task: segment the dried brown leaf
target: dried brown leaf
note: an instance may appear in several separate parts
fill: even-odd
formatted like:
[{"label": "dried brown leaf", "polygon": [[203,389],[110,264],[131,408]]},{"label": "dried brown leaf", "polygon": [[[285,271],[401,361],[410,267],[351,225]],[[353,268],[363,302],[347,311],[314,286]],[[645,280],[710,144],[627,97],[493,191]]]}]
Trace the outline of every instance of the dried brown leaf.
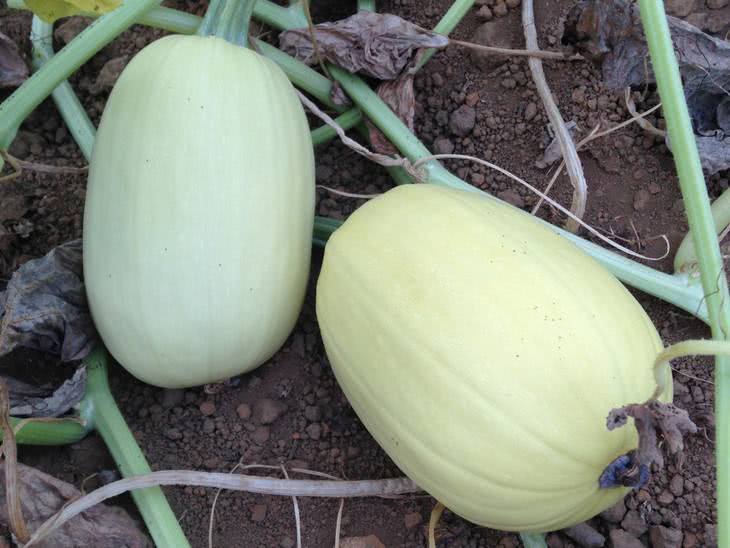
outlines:
[{"label": "dried brown leaf", "polygon": [[16,44],[4,34],[0,31],[0,88],[5,88],[16,87],[22,84],[29,76],[29,70],[27,65],[19,52]]},{"label": "dried brown leaf", "polygon": [[[414,128],[415,104],[414,77],[412,73],[406,72],[397,79],[383,82],[378,86],[377,94],[394,112],[403,123],[413,132]],[[367,119],[366,124],[368,128],[371,147],[375,152],[388,155],[398,154],[398,150],[388,139],[371,121]]]},{"label": "dried brown leaf", "polygon": [[334,81],[330,92],[330,98],[335,105],[342,106],[350,106],[352,102],[344,90],[339,82]]},{"label": "dried brown leaf", "polygon": [[664,458],[659,445],[660,437],[664,442],[668,454],[676,459],[677,465],[681,466],[684,459],[683,451],[684,447],[683,438],[685,434],[693,434],[697,432],[697,428],[690,418],[686,410],[681,409],[672,404],[653,400],[644,404],[632,404],[621,408],[613,409],[609,414],[606,427],[610,430],[626,425],[629,416],[633,418],[639,437],[639,446],[633,458],[637,463],[649,466],[654,463],[661,468],[664,464]]},{"label": "dried brown leaf", "polygon": [[5,471],[5,476],[3,485],[8,518],[6,522],[14,536],[22,543],[26,543],[30,537],[28,527],[23,513],[19,485],[16,441],[14,432],[10,424],[10,417],[9,413],[10,405],[9,391],[5,383],[0,383],[0,427],[2,431],[2,452],[4,456],[3,466]]},{"label": "dried brown leaf", "polygon": [[[399,76],[417,50],[423,48],[445,48],[449,42],[447,37],[421,28],[395,15],[389,14],[381,14],[367,11],[360,11],[354,15],[336,22],[319,24],[314,27],[319,53],[325,60],[354,73],[360,73],[383,80],[392,80]],[[318,63],[314,50],[309,28],[301,28],[282,32],[279,37],[281,49],[300,60],[310,65]]]},{"label": "dried brown leaf", "polygon": [[[57,529],[51,535],[34,545],[41,547],[58,548],[85,546],[103,546],[113,548],[146,548],[154,546],[130,516],[121,508],[100,504],[85,511]],[[81,496],[81,492],[71,485],[28,466],[17,464],[18,471],[20,498],[23,513],[27,520],[31,530],[35,530],[69,501]],[[7,507],[3,504],[0,508],[0,522],[7,523]],[[5,475],[5,463],[0,465],[0,474]],[[5,500],[5,490],[0,495],[0,499]]]}]

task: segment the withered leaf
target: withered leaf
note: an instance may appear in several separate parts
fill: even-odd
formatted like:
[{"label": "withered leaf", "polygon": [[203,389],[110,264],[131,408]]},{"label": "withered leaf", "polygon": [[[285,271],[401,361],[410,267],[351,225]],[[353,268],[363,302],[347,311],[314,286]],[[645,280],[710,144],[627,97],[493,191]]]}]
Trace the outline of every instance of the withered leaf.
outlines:
[{"label": "withered leaf", "polygon": [[330,93],[330,98],[334,104],[341,106],[350,106],[352,103],[350,99],[344,90],[339,82],[334,81]]},{"label": "withered leaf", "polygon": [[[153,546],[149,539],[129,515],[123,509],[99,503],[63,525],[37,544],[38,548],[68,548],[80,546],[103,546],[111,548],[149,548]],[[33,468],[22,464],[17,464],[20,498],[23,515],[31,532],[56,513],[67,502],[81,495],[80,491],[71,485]],[[6,501],[4,476],[6,463],[2,462],[0,466],[0,500]],[[0,507],[0,522],[7,525],[8,521],[7,506],[4,502]]]},{"label": "withered leaf", "polygon": [[[378,86],[377,95],[391,108],[401,121],[413,132],[414,128],[415,105],[414,76],[411,72],[406,72],[397,79],[383,82]],[[395,147],[380,130],[368,119],[366,123],[368,129],[371,146],[374,151],[382,154],[393,155],[399,153]]]},{"label": "withered leaf", "polygon": [[[726,141],[726,133],[730,132],[730,42],[709,35],[684,20],[668,16],[668,22],[683,81],[685,96],[692,120],[703,168],[709,175],[730,167],[730,140]],[[601,64],[604,81],[608,88],[618,90],[655,81],[637,5],[629,0],[582,0],[569,15],[564,36],[567,41],[571,42],[589,58]]]},{"label": "withered leaf", "polygon": [[86,367],[78,367],[71,378],[67,379],[55,390],[35,386],[13,378],[0,375],[0,379],[7,384],[10,394],[10,412],[13,417],[58,417],[63,415],[74,407],[84,396],[86,389]]},{"label": "withered leaf", "polygon": [[43,257],[26,262],[13,275],[5,291],[0,292],[0,356],[19,346],[52,353],[60,355],[62,361],[72,361],[82,359],[90,352],[97,340],[96,333],[88,308],[83,280],[82,247],[81,240],[74,240],[55,248]]},{"label": "withered leaf", "polygon": [[[395,15],[376,13],[362,10],[343,20],[319,24],[314,27],[319,52],[323,59],[354,73],[360,73],[383,80],[391,80],[397,78],[409,62],[415,51],[421,48],[445,48],[449,42],[447,37],[421,28]],[[311,65],[317,63],[309,27],[281,32],[279,39],[281,49],[300,60]]]},{"label": "withered leaf", "polygon": [[670,403],[665,403],[654,400],[644,404],[632,404],[619,408],[611,410],[607,419],[607,429],[611,430],[625,425],[630,417],[634,418],[634,422],[639,438],[639,446],[633,457],[635,461],[648,467],[654,463],[661,468],[664,464],[664,458],[658,444],[660,437],[665,442],[665,446],[669,455],[675,457],[679,468],[683,462],[684,458],[683,451],[684,445],[683,438],[684,434],[693,434],[697,432],[697,428],[690,418],[686,410],[681,409]]},{"label": "withered leaf", "polygon": [[0,31],[0,88],[5,88],[16,87],[22,84],[29,76],[29,70],[16,45],[11,39]]}]

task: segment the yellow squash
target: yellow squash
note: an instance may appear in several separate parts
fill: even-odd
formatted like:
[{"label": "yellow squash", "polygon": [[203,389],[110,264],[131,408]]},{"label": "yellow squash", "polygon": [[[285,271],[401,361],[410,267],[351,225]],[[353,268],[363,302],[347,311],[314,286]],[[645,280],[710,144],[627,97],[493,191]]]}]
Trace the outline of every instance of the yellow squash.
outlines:
[{"label": "yellow squash", "polygon": [[655,388],[651,364],[662,345],[657,332],[640,305],[617,279],[575,246],[517,209],[475,193],[426,185],[407,185],[393,189],[359,208],[328,242],[317,288],[317,313],[326,351],[340,385],[363,423],[398,466],[424,489],[456,513],[473,522],[502,530],[540,532],[559,529],[589,519],[628,493],[624,488],[598,489],[598,477],[612,460],[638,446],[634,427],[606,431],[606,416],[612,408],[648,399]]}]

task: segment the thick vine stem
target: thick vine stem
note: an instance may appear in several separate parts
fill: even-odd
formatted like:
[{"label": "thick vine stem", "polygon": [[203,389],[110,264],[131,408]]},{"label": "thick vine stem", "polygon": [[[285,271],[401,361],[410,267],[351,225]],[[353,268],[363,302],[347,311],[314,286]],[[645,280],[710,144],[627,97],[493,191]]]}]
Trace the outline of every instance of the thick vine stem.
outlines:
[{"label": "thick vine stem", "polygon": [[[690,228],[700,268],[700,277],[707,307],[713,339],[728,339],[730,332],[730,297],[722,258],[718,243],[695,137],[685,99],[684,90],[662,0],[639,0],[640,12],[665,117]],[[715,380],[715,409],[716,427],[715,445],[717,468],[717,489],[718,545],[722,548],[730,548],[730,357],[721,356],[716,359]]]},{"label": "thick vine stem", "polygon": [[[529,57],[528,62],[536,87],[558,140],[570,179],[574,188],[571,212],[579,218],[584,217],[587,198],[587,186],[575,145],[548,86],[541,60],[535,57]],[[527,50],[538,50],[537,33],[534,18],[533,0],[523,0],[522,17]],[[566,223],[566,229],[574,233],[578,231],[579,226],[572,219]]]},{"label": "thick vine stem", "polygon": [[217,36],[231,43],[244,47],[248,46],[248,32],[251,17],[257,0],[211,0],[208,9],[198,30],[199,36]]},{"label": "thick vine stem", "polygon": [[[674,260],[674,268],[676,273],[692,273],[697,271],[697,256],[692,236],[691,229],[685,236],[677,250]],[[711,211],[714,222],[716,233],[720,236],[730,225],[730,189],[726,189],[715,202],[711,205]]]},{"label": "thick vine stem", "polygon": [[138,0],[133,2],[125,2],[117,9],[100,17],[95,23],[88,27],[51,59],[46,64],[43,69],[35,73],[13,92],[11,96],[0,104],[0,148],[7,149],[14,138],[18,128],[24,119],[64,80],[105,45],[110,42],[135,22],[144,12],[160,4],[161,0]]},{"label": "thick vine stem", "polygon": [[[599,261],[610,271],[624,282],[675,305],[708,323],[707,309],[700,285],[691,283],[686,275],[668,275],[630,260],[552,225],[545,223],[553,230],[570,240]],[[430,153],[366,84],[346,71],[339,71],[336,77],[365,114],[372,119],[409,158],[414,162]],[[257,42],[257,48],[281,67],[293,83],[335,110],[344,111],[347,107],[338,107],[329,101],[330,82],[322,75],[265,42]],[[167,8],[155,8],[139,16],[138,21],[174,32],[190,34],[195,32],[202,18]],[[300,27],[306,24],[299,3],[285,9],[266,0],[257,0],[254,10],[254,16],[282,29]],[[436,162],[428,162],[430,182],[477,192],[481,191],[459,179]],[[457,0],[433,30],[447,35],[473,2],[472,0]],[[318,217],[315,222],[314,245],[324,246],[328,237],[341,222]],[[89,118],[80,115],[78,101],[58,101],[59,108],[67,124],[82,123]],[[387,168],[398,185],[413,182],[402,168]],[[78,145],[90,151],[93,131],[93,126],[87,131],[80,129],[86,136]],[[13,5],[21,5],[19,0],[9,0]]]},{"label": "thick vine stem", "polygon": [[[151,469],[129,428],[119,410],[110,391],[107,377],[106,352],[102,349],[97,349],[84,360],[88,370],[88,378],[85,413],[103,439],[123,476],[129,476],[150,473]],[[177,518],[170,507],[161,489],[156,486],[134,491],[132,496],[156,545],[186,548],[189,544],[180,526]]]}]

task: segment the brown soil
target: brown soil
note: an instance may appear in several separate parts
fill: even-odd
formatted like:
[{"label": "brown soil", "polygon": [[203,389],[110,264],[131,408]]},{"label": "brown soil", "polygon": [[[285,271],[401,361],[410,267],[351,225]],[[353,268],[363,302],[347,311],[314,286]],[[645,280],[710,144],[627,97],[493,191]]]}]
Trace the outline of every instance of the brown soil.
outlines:
[{"label": "brown soil", "polygon": [[[399,471],[361,425],[335,381],[323,350],[314,313],[314,285],[321,260],[321,250],[314,253],[309,292],[299,323],[285,346],[264,366],[229,383],[219,394],[206,394],[202,388],[181,391],[163,390],[143,385],[116,366],[112,372],[112,391],[153,469],[186,468],[228,472],[239,462],[305,467],[351,479],[398,477]],[[475,66],[466,50],[452,47],[434,57],[417,78],[417,134],[430,148],[485,157],[542,188],[550,175],[535,165],[549,139],[546,119],[524,58],[505,59],[485,69]],[[670,466],[653,476],[650,485],[626,498],[625,506],[592,521],[591,525],[620,547],[618,529],[623,529],[647,546],[713,546],[716,520],[712,373],[709,360],[693,359],[676,362],[676,400],[702,429],[687,440],[688,457],[682,471]],[[687,228],[672,159],[666,147],[634,125],[593,143],[581,155],[590,192],[585,220],[643,254],[661,255],[664,245],[654,236],[667,234],[674,251]],[[69,239],[80,237],[85,177],[27,173],[4,191],[27,197],[16,219],[0,211],[0,223],[24,227],[9,245],[0,240],[0,279],[7,280],[17,266]],[[225,492],[218,501],[213,537],[214,546],[293,546],[296,537],[291,499]],[[598,123],[613,124],[629,117],[622,98],[603,88],[599,70],[585,63],[546,62],[546,75],[565,119],[577,122],[581,137]],[[385,546],[425,546],[425,526],[434,501],[427,497],[396,499],[357,499],[344,504],[342,536],[376,535]],[[50,164],[82,166],[84,161],[51,101],[47,99],[25,122],[10,152],[22,159]],[[19,460],[79,486],[86,476],[115,467],[102,441],[94,434],[74,446],[53,448],[21,447]],[[392,185],[385,171],[366,162],[337,142],[317,149],[317,182],[352,192],[379,193]],[[108,62],[133,54],[162,33],[136,26],[99,52],[71,80],[91,118],[98,123],[111,83],[97,80]],[[214,490],[182,487],[164,490],[194,547],[205,546]],[[705,327],[687,314],[644,294],[633,292],[653,319],[666,343],[708,335]],[[338,501],[300,498],[304,545],[311,547],[333,546]],[[517,536],[477,527],[447,512],[442,519],[441,546],[519,546]],[[489,169],[451,160],[446,164],[465,180],[528,211],[537,199]],[[395,12],[427,28],[434,25],[450,3],[445,0],[392,0],[379,3],[381,11]],[[541,46],[559,45],[562,20],[576,0],[536,1]],[[519,0],[509,2],[506,16],[494,17],[495,35],[503,43],[522,46]],[[0,8],[1,29],[29,53],[30,16]],[[344,219],[363,202],[319,191],[318,214]],[[268,427],[238,415],[264,397],[283,403],[286,409]],[[454,110],[464,105],[475,108],[476,124],[466,137],[455,136],[448,125]],[[354,3],[318,3],[314,7],[317,20],[340,18],[352,12]],[[55,366],[55,361],[27,353],[14,353],[2,360],[9,365]],[[453,35],[467,41],[482,22],[475,6]],[[649,540],[659,532],[658,525],[682,532],[681,545]],[[570,202],[570,182],[562,175],[552,195],[565,204]],[[713,198],[729,185],[725,173],[707,180]],[[578,545],[562,532],[549,537],[551,548]],[[556,211],[543,205],[539,215],[557,224],[564,221]],[[656,104],[657,96],[650,90],[639,111]],[[730,21],[730,7],[712,13],[712,17]],[[116,502],[135,512],[130,498],[122,496]],[[481,0],[497,13],[502,1]],[[201,5],[190,1],[182,7],[200,13]],[[669,273],[672,255],[657,266]],[[699,0],[694,14],[708,12]],[[649,118],[660,127],[664,121],[655,115]]]}]

